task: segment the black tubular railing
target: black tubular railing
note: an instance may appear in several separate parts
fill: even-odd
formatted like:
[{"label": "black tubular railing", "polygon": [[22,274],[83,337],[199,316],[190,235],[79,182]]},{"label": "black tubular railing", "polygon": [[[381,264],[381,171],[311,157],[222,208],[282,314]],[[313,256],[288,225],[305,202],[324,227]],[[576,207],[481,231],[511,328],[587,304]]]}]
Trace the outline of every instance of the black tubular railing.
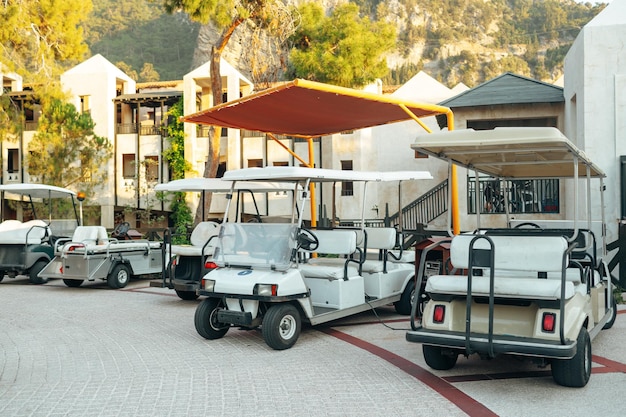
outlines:
[{"label": "black tubular railing", "polygon": [[[448,180],[446,179],[428,191],[412,202],[407,205],[401,210],[402,220],[401,222],[403,230],[417,230],[444,213],[448,210]],[[400,212],[389,216],[388,224],[400,224]]]}]

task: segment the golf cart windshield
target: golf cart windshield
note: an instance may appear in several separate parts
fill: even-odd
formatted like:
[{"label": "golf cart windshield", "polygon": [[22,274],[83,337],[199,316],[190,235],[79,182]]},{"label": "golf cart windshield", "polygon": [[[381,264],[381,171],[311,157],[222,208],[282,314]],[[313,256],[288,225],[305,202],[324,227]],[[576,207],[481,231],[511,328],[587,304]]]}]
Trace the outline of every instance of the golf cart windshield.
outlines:
[{"label": "golf cart windshield", "polygon": [[286,270],[290,267],[292,254],[296,246],[296,239],[297,226],[293,224],[236,223],[222,223],[218,238],[218,243],[214,255],[214,260],[219,267],[264,268],[275,270]]}]

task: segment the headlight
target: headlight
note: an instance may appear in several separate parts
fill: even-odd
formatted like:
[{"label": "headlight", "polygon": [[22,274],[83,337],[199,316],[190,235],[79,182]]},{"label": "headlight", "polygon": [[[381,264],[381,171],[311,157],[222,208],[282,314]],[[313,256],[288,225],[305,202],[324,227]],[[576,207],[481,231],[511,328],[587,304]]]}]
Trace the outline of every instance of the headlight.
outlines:
[{"label": "headlight", "polygon": [[214,292],[215,280],[205,279],[203,279],[203,285],[202,285],[205,291],[212,292]]},{"label": "headlight", "polygon": [[254,288],[253,294],[255,295],[264,296],[276,296],[277,294],[277,289],[278,285],[276,284],[256,284]]}]

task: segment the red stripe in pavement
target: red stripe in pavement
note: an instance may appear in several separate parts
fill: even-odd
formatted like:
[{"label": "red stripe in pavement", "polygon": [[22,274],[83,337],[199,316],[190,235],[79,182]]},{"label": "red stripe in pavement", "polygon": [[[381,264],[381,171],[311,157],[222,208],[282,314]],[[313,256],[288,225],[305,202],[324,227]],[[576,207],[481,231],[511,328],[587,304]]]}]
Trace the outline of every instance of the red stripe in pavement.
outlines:
[{"label": "red stripe in pavement", "polygon": [[470,416],[498,416],[493,412],[449,383],[427,371],[414,363],[391,352],[370,343],[334,329],[328,328],[320,328],[323,332],[369,352],[394,365],[410,375],[414,377],[434,390],[461,409]]},{"label": "red stripe in pavement", "polygon": [[626,364],[618,362],[599,356],[593,355],[592,358],[593,362],[604,366],[609,369],[597,368],[592,368],[592,372],[596,373],[617,372],[626,373]]}]

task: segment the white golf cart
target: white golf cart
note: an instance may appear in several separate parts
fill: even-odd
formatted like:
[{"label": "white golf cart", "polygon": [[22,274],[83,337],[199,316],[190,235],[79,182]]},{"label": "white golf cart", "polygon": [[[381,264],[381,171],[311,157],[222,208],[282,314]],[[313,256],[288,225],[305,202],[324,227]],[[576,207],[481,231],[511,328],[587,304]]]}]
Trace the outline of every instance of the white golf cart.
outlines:
[{"label": "white golf cart", "polygon": [[[0,185],[2,213],[0,227],[0,281],[6,276],[13,278],[19,275],[28,275],[30,282],[34,284],[43,284],[48,280],[37,275],[54,256],[54,244],[57,238],[71,234],[79,223],[74,197],[76,194],[72,191],[64,188],[42,184],[15,183]],[[8,200],[15,201],[19,204],[26,203],[32,213],[32,220],[23,222],[15,219],[6,219],[9,208]],[[70,220],[62,219],[53,219],[53,202],[58,199],[71,199],[74,217]],[[48,210],[48,218],[41,213],[47,204]]]},{"label": "white golf cart", "polygon": [[[195,226],[190,236],[190,244],[172,244],[171,232],[167,228],[164,233],[164,240],[168,248],[169,259],[164,262],[160,280],[154,280],[149,283],[151,287],[167,288],[174,289],[179,298],[186,300],[194,300],[198,298],[197,290],[199,289],[201,277],[217,266],[213,261],[213,253],[219,228],[219,224],[213,221],[202,221]],[[236,207],[232,207],[235,211],[231,218],[236,222],[255,222],[276,221],[269,218],[270,200],[266,199],[266,214],[262,215],[254,193],[270,193],[280,196],[272,200],[272,208],[280,204],[277,200],[283,199],[283,193],[292,192],[293,188],[290,184],[239,182],[236,188]],[[232,181],[226,181],[219,178],[187,178],[172,181],[164,184],[159,184],[155,187],[155,191],[164,192],[195,192],[202,193],[202,202],[205,192],[224,194],[231,191],[233,187]],[[243,194],[250,194],[253,207],[249,207],[244,198]],[[254,214],[246,213],[246,209],[254,209]],[[291,199],[286,209],[291,207]]]},{"label": "white golf cart", "polygon": [[[480,190],[479,181],[480,173],[504,181],[561,178],[561,192],[567,188],[571,193],[567,201],[573,205],[565,214],[571,214],[571,221],[540,216],[544,220],[533,220],[528,213],[518,215],[515,223],[506,212],[506,228],[482,228],[478,209],[475,231],[451,236],[450,251],[451,270],[449,274],[428,276],[425,288],[427,298],[421,324],[412,318],[412,330],[406,334],[407,341],[421,343],[426,362],[432,369],[445,370],[454,367],[459,355],[477,354],[484,359],[501,355],[512,355],[530,358],[541,366],[551,365],[553,379],[562,386],[583,387],[591,375],[592,351],[591,342],[603,328],[611,328],[617,315],[610,274],[607,265],[602,191],[604,173],[555,128],[498,128],[488,131],[460,130],[419,136],[411,148],[475,171],[475,190]],[[577,201],[583,201],[587,199],[586,222],[582,221]],[[417,281],[424,281],[424,262],[420,263]],[[476,191],[474,208],[480,207],[481,197]],[[596,220],[592,221],[591,211],[596,211]],[[592,208],[592,200],[600,202]],[[591,188],[592,179],[598,185]],[[425,250],[433,250],[438,243]],[[579,188],[585,191],[579,197]],[[600,236],[593,232],[599,228]]]},{"label": "white golf cart", "polygon": [[[414,290],[415,269],[413,262],[405,262],[396,249],[399,231],[392,227],[371,228],[364,226],[362,209],[361,228],[307,229],[303,227],[303,210],[297,212],[294,198],[294,207],[291,223],[235,223],[225,219],[220,228],[214,258],[218,267],[204,276],[199,294],[207,297],[197,308],[195,315],[195,327],[199,334],[208,339],[222,338],[231,326],[246,328],[261,327],[264,340],[271,348],[279,350],[290,348],[299,338],[302,319],[315,325],[393,303],[400,312],[409,313]],[[308,191],[310,182],[329,182],[346,181],[363,182],[365,188],[369,182],[418,180],[432,178],[428,172],[380,173],[293,167],[267,167],[227,171],[223,177],[237,184],[241,181],[266,181],[289,182],[296,193],[298,184]],[[300,207],[304,207],[309,191],[299,192]],[[376,252],[374,259],[367,259],[370,252]]]},{"label": "white golf cart", "polygon": [[[46,280],[51,279],[62,279],[67,287],[78,287],[85,281],[105,280],[110,288],[116,289],[125,287],[133,276],[145,276],[162,273],[163,268],[162,264],[163,254],[163,243],[158,241],[121,239],[108,236],[105,226],[78,226],[70,238],[59,239],[55,242],[54,249],[55,257],[39,273],[39,277]],[[129,226],[127,222],[119,224],[113,232],[111,236],[123,236],[128,230]]]}]

